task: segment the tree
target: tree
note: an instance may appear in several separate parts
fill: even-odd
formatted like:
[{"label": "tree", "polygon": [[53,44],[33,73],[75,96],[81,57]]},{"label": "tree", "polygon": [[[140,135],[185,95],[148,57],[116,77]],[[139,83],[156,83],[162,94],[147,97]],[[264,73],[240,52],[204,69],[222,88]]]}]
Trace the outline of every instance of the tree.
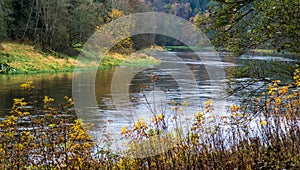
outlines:
[{"label": "tree", "polygon": [[[211,39],[213,44],[220,50],[230,51],[235,56],[241,55],[250,50],[263,48],[276,50],[278,52],[282,51],[292,53],[296,53],[296,57],[299,57],[300,51],[300,42],[299,38],[300,34],[300,2],[297,0],[213,0],[210,9],[206,14],[200,14],[194,18],[195,23],[202,27]],[[241,100],[249,106],[249,109],[256,109],[259,107],[255,99],[268,89],[268,85],[274,80],[280,80],[275,83],[280,87],[286,86],[295,90],[296,87],[288,84],[296,84],[295,74],[299,67],[295,62],[283,61],[266,61],[255,60],[242,62],[242,67],[237,67],[229,71],[228,92],[235,95],[239,96]]]},{"label": "tree", "polygon": [[8,36],[7,34],[8,28],[7,21],[12,19],[8,16],[10,15],[12,11],[11,12],[12,6],[12,1],[10,0],[4,0],[0,1],[0,40],[2,40]]},{"label": "tree", "polygon": [[204,20],[198,20],[198,24],[208,26],[209,33],[213,40],[213,43],[218,47],[223,47],[238,54],[241,54],[252,48],[259,48],[266,47],[276,49],[279,51],[284,50],[297,53],[300,53],[300,42],[299,38],[300,34],[300,2],[297,0],[284,0],[286,1],[278,0],[247,0],[243,1],[239,0],[215,0],[211,7],[208,17]]},{"label": "tree", "polygon": [[96,26],[99,22],[99,17],[106,9],[102,2],[89,0],[62,0],[58,1],[50,0],[34,0],[30,1],[24,0],[2,0],[0,3],[0,38],[3,39],[5,38],[9,40],[17,40],[21,42],[31,43],[35,44],[35,46],[47,51],[55,51],[73,55],[76,52],[73,47],[75,45],[80,44],[85,42],[95,30]]}]

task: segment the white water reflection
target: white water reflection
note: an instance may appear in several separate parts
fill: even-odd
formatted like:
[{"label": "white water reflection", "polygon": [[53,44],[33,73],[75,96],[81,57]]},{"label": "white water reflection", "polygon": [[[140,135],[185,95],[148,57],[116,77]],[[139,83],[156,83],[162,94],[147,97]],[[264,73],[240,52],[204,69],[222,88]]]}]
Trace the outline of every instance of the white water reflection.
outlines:
[{"label": "white water reflection", "polygon": [[258,60],[270,61],[272,60],[277,61],[281,61],[292,62],[296,60],[290,58],[279,56],[266,56],[250,55],[242,55],[240,58],[240,59],[245,60]]}]

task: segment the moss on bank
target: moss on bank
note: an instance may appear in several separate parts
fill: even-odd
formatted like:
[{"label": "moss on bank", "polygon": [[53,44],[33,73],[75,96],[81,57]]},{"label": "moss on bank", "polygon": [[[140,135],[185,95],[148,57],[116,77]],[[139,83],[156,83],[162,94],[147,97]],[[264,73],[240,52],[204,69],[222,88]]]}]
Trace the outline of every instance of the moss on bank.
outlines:
[{"label": "moss on bank", "polygon": [[92,62],[87,59],[86,61],[80,61],[76,60],[77,56],[68,56],[52,54],[45,53],[33,47],[34,46],[11,42],[5,42],[1,44],[2,48],[0,50],[0,74],[25,74],[40,73],[63,72],[69,72],[73,71],[75,67],[84,70],[101,68],[103,69],[111,67],[123,65],[130,66],[151,65],[159,63],[159,61],[152,57],[140,53],[133,55],[124,55],[113,53],[107,55],[103,57],[101,63]]}]

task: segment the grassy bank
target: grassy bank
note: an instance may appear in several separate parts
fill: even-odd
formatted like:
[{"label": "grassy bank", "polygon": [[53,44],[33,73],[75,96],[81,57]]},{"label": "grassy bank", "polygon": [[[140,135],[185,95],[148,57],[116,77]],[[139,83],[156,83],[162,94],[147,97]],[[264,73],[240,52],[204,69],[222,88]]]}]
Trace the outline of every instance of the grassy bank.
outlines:
[{"label": "grassy bank", "polygon": [[85,61],[76,61],[77,56],[69,56],[45,53],[37,49],[32,46],[18,43],[10,42],[6,42],[1,44],[2,48],[0,50],[0,73],[5,74],[22,74],[58,72],[68,72],[72,71],[75,67],[83,70],[88,69],[106,68],[121,65],[130,66],[149,65],[158,63],[158,60],[152,57],[150,57],[144,54],[127,55],[123,55],[114,53],[103,57],[101,63],[90,62],[88,59]]}]

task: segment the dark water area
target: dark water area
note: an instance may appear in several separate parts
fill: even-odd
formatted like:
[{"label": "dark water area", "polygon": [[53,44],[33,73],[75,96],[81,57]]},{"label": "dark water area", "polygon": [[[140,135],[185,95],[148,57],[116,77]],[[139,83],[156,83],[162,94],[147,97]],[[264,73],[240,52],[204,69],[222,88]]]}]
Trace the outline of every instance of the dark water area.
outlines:
[{"label": "dark water area", "polygon": [[49,96],[55,99],[54,105],[58,106],[60,104],[64,101],[64,96],[71,96],[72,94],[71,87],[72,89],[72,73],[59,73],[53,74],[43,73],[45,74],[11,75],[7,75],[9,76],[4,75],[0,76],[0,113],[1,117],[8,114],[9,111],[13,104],[13,98],[22,98],[26,96],[26,92],[20,89],[20,85],[28,81],[33,81],[33,85],[35,86],[34,94],[41,100],[43,100],[44,96]]}]

